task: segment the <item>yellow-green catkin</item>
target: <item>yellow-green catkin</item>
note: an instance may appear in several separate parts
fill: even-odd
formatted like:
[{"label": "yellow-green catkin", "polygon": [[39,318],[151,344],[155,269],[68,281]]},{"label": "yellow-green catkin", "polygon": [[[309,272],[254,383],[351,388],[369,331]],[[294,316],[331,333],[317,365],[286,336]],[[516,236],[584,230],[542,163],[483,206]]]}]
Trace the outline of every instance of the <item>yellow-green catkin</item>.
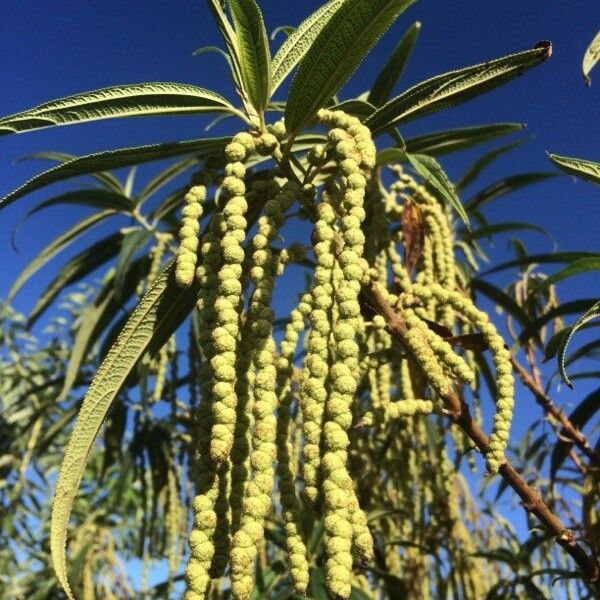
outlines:
[{"label": "yellow-green catkin", "polygon": [[246,170],[243,162],[254,147],[254,139],[249,133],[239,133],[225,149],[225,155],[228,162],[225,168],[226,175],[222,184],[222,192],[225,198],[225,204],[221,212],[222,218],[221,227],[223,236],[220,241],[222,262],[218,275],[217,298],[215,302],[215,308],[217,312],[217,326],[211,333],[216,352],[211,362],[214,376],[214,385],[213,422],[210,449],[211,457],[218,462],[225,462],[228,458],[233,443],[236,414],[237,395],[235,390],[236,376],[236,354],[242,294],[242,265],[245,255],[242,244],[246,236],[247,222],[245,216],[248,206],[245,197],[246,188],[244,181]]},{"label": "yellow-green catkin", "polygon": [[295,486],[295,471],[292,466],[293,451],[289,439],[289,427],[291,419],[291,380],[293,373],[293,362],[299,337],[305,327],[305,322],[309,318],[312,306],[312,297],[308,293],[303,295],[297,307],[292,310],[280,347],[280,354],[277,362],[279,399],[277,425],[277,470],[279,485],[281,508],[290,570],[296,593],[302,595],[306,593],[309,580],[309,570],[306,547],[301,534],[300,519],[300,505]]},{"label": "yellow-green catkin", "polygon": [[[222,524],[224,516],[222,510],[217,515],[217,509],[221,508],[219,500],[225,475],[226,464],[219,466],[210,456],[210,444],[213,419],[213,386],[214,380],[212,361],[215,351],[211,334],[216,325],[217,317],[215,306],[217,298],[218,272],[221,265],[220,226],[222,215],[216,214],[201,241],[201,263],[196,272],[199,285],[199,295],[197,303],[198,321],[198,348],[201,354],[198,375],[201,397],[196,420],[196,431],[194,431],[196,454],[193,458],[192,467],[195,475],[196,493],[192,501],[193,523],[189,539],[190,555],[185,574],[187,589],[183,600],[204,600],[210,585],[212,564],[215,553],[215,533],[218,524]],[[228,532],[226,531],[220,542],[227,543]]]},{"label": "yellow-green catkin", "polygon": [[193,186],[186,194],[184,198],[185,204],[182,210],[182,220],[179,232],[180,244],[176,259],[176,266],[175,275],[177,283],[183,287],[189,287],[194,279],[197,259],[198,235],[200,226],[199,221],[203,211],[202,204],[206,198],[206,188],[203,186]]},{"label": "yellow-green catkin", "polygon": [[490,320],[486,313],[476,308],[472,301],[459,293],[446,290],[441,286],[436,284],[428,287],[414,286],[412,292],[423,300],[433,296],[438,303],[451,305],[454,310],[462,316],[481,332],[492,354],[496,373],[496,410],[489,442],[489,449],[486,455],[486,463],[488,472],[492,474],[496,473],[504,460],[504,453],[508,440],[514,405],[514,382],[510,351],[506,348],[503,340]]},{"label": "yellow-green catkin", "polygon": [[244,600],[249,599],[253,591],[254,565],[258,550],[264,539],[264,520],[271,505],[276,453],[276,424],[275,411],[277,407],[275,353],[275,344],[272,336],[273,324],[273,312],[270,306],[275,282],[278,272],[279,255],[270,247],[284,221],[285,213],[301,189],[290,181],[274,198],[266,202],[263,215],[258,219],[258,231],[252,241],[253,254],[250,276],[255,286],[250,302],[248,316],[251,320],[251,332],[253,336],[252,361],[255,370],[254,385],[252,452],[250,459],[253,475],[245,487],[239,528],[233,536],[230,558],[232,591],[235,599]]},{"label": "yellow-green catkin", "polygon": [[334,261],[335,232],[333,228],[335,214],[329,200],[328,194],[324,192],[321,203],[317,207],[318,216],[313,233],[314,251],[316,264],[315,271],[315,284],[312,291],[310,322],[311,327],[308,336],[300,393],[300,404],[302,413],[304,442],[303,457],[304,496],[309,504],[314,504],[317,500],[319,493],[320,448],[323,416],[327,394],[326,383],[330,363],[329,346],[329,336],[331,332],[332,280]]},{"label": "yellow-green catkin", "polygon": [[367,181],[365,174],[369,175],[375,163],[375,150],[368,130],[356,119],[342,113],[320,110],[317,118],[331,128],[328,137],[329,143],[334,146],[339,160],[343,194],[339,209],[341,235],[343,247],[334,266],[334,276],[339,268],[340,273],[334,280],[334,312],[338,312],[331,329],[333,341],[333,358],[329,373],[329,393],[326,399],[325,421],[323,427],[323,456],[322,460],[325,521],[326,578],[329,590],[336,596],[347,598],[351,591],[352,547],[366,561],[372,557],[372,539],[366,523],[366,518],[358,504],[353,484],[346,465],[349,440],[347,433],[352,423],[352,405],[357,387],[356,374],[359,363],[359,348],[355,339],[361,318],[358,297],[367,262],[363,258],[365,239],[361,226],[366,214],[363,206]]}]

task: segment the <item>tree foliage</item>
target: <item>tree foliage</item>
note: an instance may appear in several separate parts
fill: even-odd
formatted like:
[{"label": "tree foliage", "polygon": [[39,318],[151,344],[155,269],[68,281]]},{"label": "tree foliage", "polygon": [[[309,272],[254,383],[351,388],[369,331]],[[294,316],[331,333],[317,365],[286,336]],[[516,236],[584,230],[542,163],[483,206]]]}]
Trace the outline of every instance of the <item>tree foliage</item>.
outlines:
[{"label": "tree foliage", "polygon": [[[293,29],[273,56],[259,5],[253,0],[207,1],[221,34],[238,101],[194,85],[168,82],[116,86],[63,98],[0,119],[0,136],[103,119],[179,114],[237,118],[237,134],[105,151],[81,157],[55,152],[35,156],[57,163],[2,198],[0,209],[52,184],[69,181],[73,190],[42,200],[27,215],[58,206],[85,205],[91,214],[60,234],[36,255],[13,284],[0,314],[0,520],[0,594],[5,598],[235,598],[531,598],[598,596],[600,446],[588,442],[600,405],[598,389],[581,400],[569,416],[551,399],[539,362],[556,356],[563,381],[598,377],[598,372],[566,373],[574,364],[599,352],[595,338],[568,354],[569,342],[599,314],[598,298],[561,302],[556,292],[559,281],[600,266],[600,254],[582,251],[532,255],[516,240],[514,259],[481,272],[483,241],[505,231],[540,230],[532,223],[488,223],[480,210],[483,203],[551,177],[553,173],[518,173],[475,191],[480,173],[522,140],[488,148],[457,182],[451,182],[437,158],[519,133],[520,123],[471,124],[404,140],[403,123],[475,98],[543,63],[551,54],[550,43],[436,76],[396,94],[395,87],[416,44],[420,23],[411,25],[364,95],[342,99],[340,91],[380,37],[414,1],[331,0]],[[10,307],[15,295],[53,259],[75,249],[26,317]],[[496,501],[510,488],[522,501],[530,531],[525,541],[477,485],[497,481]],[[516,379],[541,409],[521,441],[510,438]],[[600,166],[592,161],[550,155],[557,167],[598,184]],[[170,159],[150,180],[138,183],[134,166]],[[489,280],[489,274],[517,266],[520,274],[503,290]],[[506,319],[492,319],[480,306],[482,299],[495,305]],[[92,229],[100,223],[112,224],[111,234],[94,238]],[[150,588],[147,575],[158,568],[165,580]],[[565,265],[549,278],[539,268],[551,263]],[[586,55],[583,72],[587,75],[596,61]],[[115,171],[132,167],[124,182]],[[582,315],[566,328],[564,316]],[[287,96],[281,85],[293,73]],[[40,319],[49,325],[35,336]]]}]

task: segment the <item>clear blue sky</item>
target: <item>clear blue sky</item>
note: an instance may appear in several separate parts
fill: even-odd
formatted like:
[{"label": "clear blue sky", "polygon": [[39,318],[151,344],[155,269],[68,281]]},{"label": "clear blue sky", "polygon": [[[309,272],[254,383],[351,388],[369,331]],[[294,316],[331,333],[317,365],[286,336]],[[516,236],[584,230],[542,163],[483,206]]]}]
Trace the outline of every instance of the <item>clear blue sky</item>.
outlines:
[{"label": "clear blue sky", "polygon": [[[542,0],[510,0],[501,2],[418,0],[386,35],[347,90],[358,93],[372,77],[406,27],[418,19],[423,26],[416,50],[398,90],[429,76],[531,47],[541,39],[551,39],[555,47],[551,60],[512,83],[464,105],[409,124],[403,132],[407,136],[431,130],[498,121],[524,122],[532,141],[499,162],[482,180],[482,184],[518,171],[551,170],[544,151],[600,159],[600,69],[591,88],[584,87],[580,72],[581,54],[600,26],[600,3],[596,0],[565,2]],[[5,0],[0,25],[0,54],[3,58],[0,115],[6,115],[64,95],[115,84],[159,80],[192,83],[216,89],[233,98],[224,63],[218,55],[191,56],[195,47],[222,43],[202,0],[124,2],[120,0],[87,1],[69,0]],[[207,119],[200,117],[170,117],[111,121],[45,130],[0,139],[0,194],[6,193],[49,164],[37,161],[13,164],[17,157],[41,150],[87,153],[107,148],[200,137]],[[530,188],[490,204],[484,211],[491,221],[530,220],[548,229],[563,248],[596,248],[597,224],[600,220],[600,196],[596,187],[564,177]],[[0,298],[36,249],[81,213],[49,210],[33,218],[23,229],[20,238],[22,254],[13,254],[8,242],[11,229],[35,200],[29,196],[0,214],[0,255],[3,266],[0,278]],[[269,30],[281,24],[295,24],[322,3],[317,1],[261,1]],[[442,160],[451,175],[457,177],[478,151]],[[46,198],[69,187],[54,186],[36,194],[34,199]],[[532,250],[547,250],[547,242],[537,234],[532,239]],[[25,310],[32,303],[25,289],[16,304]],[[282,40],[281,35],[273,44],[274,50]],[[28,289],[35,294],[35,281]],[[141,176],[153,170],[146,167]]]},{"label": "clear blue sky", "polygon": [[[491,0],[418,0],[383,38],[342,96],[363,91],[406,28],[416,19],[422,22],[421,38],[397,91],[439,73],[527,49],[544,38],[554,42],[553,58],[520,79],[462,106],[412,123],[402,132],[406,137],[439,129],[504,121],[525,122],[531,141],[504,158],[481,179],[480,186],[516,172],[553,170],[544,152],[548,151],[600,160],[600,65],[591,88],[584,87],[580,70],[582,53],[600,27],[600,2],[596,0]],[[154,81],[187,82],[214,89],[234,99],[224,61],[216,55],[191,56],[198,46],[223,45],[202,0],[163,1],[81,0],[4,0],[0,30],[0,54],[3,58],[0,115],[8,115],[57,97],[115,84]],[[13,163],[18,156],[48,150],[84,154],[109,148],[202,137],[207,119],[200,117],[167,117],[110,121],[48,130],[0,138],[0,195],[7,193],[50,164],[37,162]],[[600,221],[600,188],[562,176],[490,203],[483,211],[491,222],[530,221],[549,230],[562,249],[598,250],[598,228]],[[0,298],[5,295],[15,277],[41,247],[86,211],[58,209],[41,213],[27,222],[19,237],[21,253],[16,255],[10,247],[10,231],[35,202],[70,188],[57,185],[23,199],[0,214]],[[261,1],[269,30],[283,24],[296,24],[322,3],[318,1]],[[559,289],[566,298],[598,295],[598,277],[589,275]],[[22,291],[14,306],[26,311],[49,278],[50,268]],[[456,178],[477,155],[479,150],[441,159],[451,176]],[[549,251],[550,243],[542,235],[526,235],[531,252]],[[505,238],[500,238],[491,254],[495,261],[506,257]],[[152,166],[140,169],[142,178],[152,172]],[[283,39],[280,35],[271,46],[275,50]],[[214,136],[230,129],[214,129]]]}]

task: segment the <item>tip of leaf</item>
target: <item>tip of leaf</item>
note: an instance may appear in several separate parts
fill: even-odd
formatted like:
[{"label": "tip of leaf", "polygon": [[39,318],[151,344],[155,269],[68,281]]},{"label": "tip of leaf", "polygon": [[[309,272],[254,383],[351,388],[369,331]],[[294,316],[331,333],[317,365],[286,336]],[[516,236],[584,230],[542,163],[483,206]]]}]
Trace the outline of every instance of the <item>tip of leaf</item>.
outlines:
[{"label": "tip of leaf", "polygon": [[544,49],[545,51],[545,58],[549,58],[552,54],[552,42],[548,40],[541,40],[535,44],[534,49]]}]

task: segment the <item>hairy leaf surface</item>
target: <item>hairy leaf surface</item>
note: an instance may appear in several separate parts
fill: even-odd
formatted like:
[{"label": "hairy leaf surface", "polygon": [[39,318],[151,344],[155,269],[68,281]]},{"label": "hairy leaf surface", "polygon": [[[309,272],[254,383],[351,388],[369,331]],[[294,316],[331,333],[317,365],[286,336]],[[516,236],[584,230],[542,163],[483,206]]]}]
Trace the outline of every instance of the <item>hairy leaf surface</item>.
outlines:
[{"label": "hairy leaf surface", "polygon": [[296,132],[312,119],[319,108],[325,105],[347,81],[377,41],[402,12],[416,0],[346,0],[333,15],[318,35],[302,60],[291,86],[285,112],[285,122],[289,131]]},{"label": "hairy leaf surface", "polygon": [[235,30],[239,53],[242,78],[245,90],[253,106],[259,115],[264,112],[270,95],[271,75],[270,53],[268,41],[263,18],[259,7],[254,0],[230,0],[229,4],[235,25]]},{"label": "hairy leaf surface", "polygon": [[557,167],[566,172],[596,184],[600,184],[600,163],[593,161],[577,158],[561,156],[550,153],[549,158]]},{"label": "hairy leaf surface", "polygon": [[100,152],[78,157],[50,169],[34,177],[12,192],[0,199],[0,209],[4,208],[17,199],[31,192],[53,183],[79,176],[92,174],[107,169],[115,169],[187,154],[205,155],[220,151],[228,144],[231,138],[215,138],[211,139],[197,139],[180,142],[155,144]]},{"label": "hairy leaf surface", "polygon": [[224,98],[215,92],[192,85],[166,82],[153,82],[109,87],[82,93],[52,101],[22,112],[11,115],[0,119],[0,136],[12,133],[20,133],[41,128],[95,121],[103,119],[139,116],[235,111],[234,107]]},{"label": "hairy leaf surface", "polygon": [[321,30],[345,0],[330,0],[304,20],[297,29],[291,33],[273,57],[271,82],[272,94],[276,91],[287,76],[304,56]]},{"label": "hairy leaf surface", "polygon": [[438,191],[442,196],[455,210],[466,225],[469,226],[469,218],[463,206],[446,174],[439,163],[432,157],[422,154],[416,154],[406,153],[411,164],[419,176],[428,184]]},{"label": "hairy leaf surface", "polygon": [[427,134],[418,137],[405,139],[406,151],[413,153],[424,153],[430,156],[438,156],[466,149],[521,130],[525,127],[518,123],[498,123],[487,125],[453,129]]},{"label": "hairy leaf surface", "polygon": [[390,127],[463,102],[490,90],[518,76],[547,59],[551,53],[551,43],[542,42],[532,49],[466,68],[439,75],[416,85],[388,102],[369,118],[366,123],[375,135],[382,133]]},{"label": "hairy leaf surface", "polygon": [[85,396],[61,466],[53,502],[51,528],[51,549],[54,568],[58,579],[70,600],[75,600],[67,578],[66,550],[67,530],[70,514],[84,471],[86,459],[104,419],[114,399],[124,384],[127,377],[145,351],[154,343],[158,345],[168,337],[191,311],[195,302],[197,286],[185,289],[178,287],[174,277],[175,268],[173,263],[157,279],[135,309],[116,342],[99,368],[91,385]]}]

